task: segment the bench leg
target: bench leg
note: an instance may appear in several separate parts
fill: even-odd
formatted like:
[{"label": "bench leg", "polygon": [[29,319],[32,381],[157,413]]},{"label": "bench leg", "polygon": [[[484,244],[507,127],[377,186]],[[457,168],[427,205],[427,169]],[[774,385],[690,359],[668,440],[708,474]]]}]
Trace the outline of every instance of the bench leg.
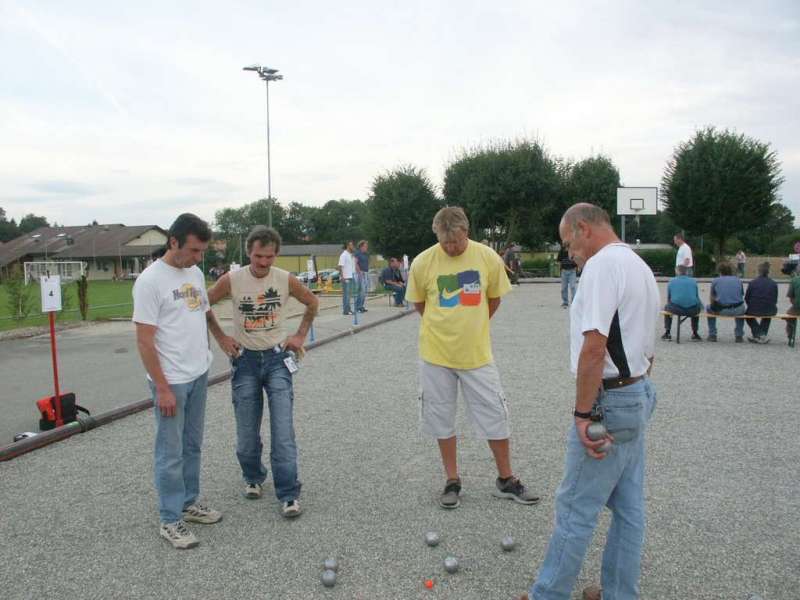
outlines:
[{"label": "bench leg", "polygon": [[677,320],[676,343],[680,345],[680,339],[681,325],[690,317],[684,316],[678,316]]}]

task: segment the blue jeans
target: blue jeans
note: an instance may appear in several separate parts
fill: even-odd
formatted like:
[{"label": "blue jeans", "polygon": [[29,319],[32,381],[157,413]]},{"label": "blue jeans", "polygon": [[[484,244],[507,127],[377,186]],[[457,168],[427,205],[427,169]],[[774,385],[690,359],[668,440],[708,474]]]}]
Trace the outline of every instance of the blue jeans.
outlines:
[{"label": "blue jeans", "polygon": [[[723,316],[737,316],[745,314],[746,310],[746,305],[744,303],[734,308],[728,308],[717,310],[712,310],[712,306],[710,305],[706,307],[706,312],[717,314]],[[717,326],[715,317],[707,316],[708,326],[708,335],[717,336]],[[744,319],[735,319],[735,337],[742,337],[744,333]]]},{"label": "blue jeans", "polygon": [[237,433],[237,444],[236,453],[246,483],[262,484],[267,476],[267,470],[262,461],[263,446],[260,432],[264,406],[263,389],[267,396],[270,425],[270,459],[276,496],[282,502],[293,500],[299,496],[301,485],[298,479],[298,457],[293,420],[293,395],[292,376],[285,364],[286,353],[272,350],[258,351],[244,349],[240,357],[232,359],[231,386]]},{"label": "blue jeans", "polygon": [[579,440],[573,424],[568,435],[565,476],[557,492],[555,527],[536,581],[530,589],[529,597],[536,600],[566,600],[570,598],[588,546],[591,541],[600,511],[605,505],[612,511],[612,518],[603,555],[601,579],[604,600],[631,600],[639,598],[639,582],[645,525],[644,484],[645,460],[645,431],[656,404],[656,392],[650,380],[646,379],[625,387],[602,392],[597,400],[605,412],[605,424],[615,441],[606,458],[599,460],[589,457]]},{"label": "blue jeans", "polygon": [[364,310],[368,284],[368,273],[360,272],[355,275],[356,288],[355,310]]},{"label": "blue jeans", "polygon": [[352,290],[353,283],[353,279],[342,279],[341,282],[343,302],[343,313],[346,314],[352,311],[350,298]]},{"label": "blue jeans", "polygon": [[405,286],[401,286],[385,284],[384,286],[385,290],[392,292],[394,296],[394,303],[396,306],[404,304],[405,300],[405,293],[406,289]]},{"label": "blue jeans", "polygon": [[182,519],[183,510],[194,503],[199,496],[201,450],[203,439],[205,410],[207,389],[207,372],[190,383],[169,385],[176,398],[176,414],[171,417],[163,417],[157,403],[156,390],[153,382],[148,380],[154,403],[154,411],[156,423],[156,432],[154,454],[154,481],[159,500],[160,519],[162,523],[173,523]]},{"label": "blue jeans", "polygon": [[575,269],[562,269],[561,274],[561,290],[562,304],[567,305],[571,303],[571,298],[574,298],[577,284],[577,275]]}]

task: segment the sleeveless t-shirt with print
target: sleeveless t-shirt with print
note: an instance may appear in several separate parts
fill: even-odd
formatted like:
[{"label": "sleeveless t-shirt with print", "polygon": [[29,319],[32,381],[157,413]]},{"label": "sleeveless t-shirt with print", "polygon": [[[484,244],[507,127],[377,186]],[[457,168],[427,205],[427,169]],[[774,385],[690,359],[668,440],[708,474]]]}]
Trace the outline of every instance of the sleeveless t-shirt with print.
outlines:
[{"label": "sleeveless t-shirt with print", "polygon": [[284,330],[284,313],[289,293],[289,272],[272,266],[267,277],[259,278],[253,276],[249,267],[244,267],[230,274],[233,319],[234,323],[234,338],[245,348],[251,350],[268,350],[283,342],[286,337]]}]

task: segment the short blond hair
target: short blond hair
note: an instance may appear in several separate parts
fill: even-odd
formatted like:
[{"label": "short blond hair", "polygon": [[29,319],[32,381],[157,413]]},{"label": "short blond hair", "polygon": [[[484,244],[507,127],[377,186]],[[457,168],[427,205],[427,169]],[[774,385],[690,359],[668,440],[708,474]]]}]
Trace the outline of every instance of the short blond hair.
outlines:
[{"label": "short blond hair", "polygon": [[438,236],[447,236],[459,230],[469,233],[469,221],[463,209],[457,206],[449,206],[441,209],[435,214],[432,224],[432,230]]}]

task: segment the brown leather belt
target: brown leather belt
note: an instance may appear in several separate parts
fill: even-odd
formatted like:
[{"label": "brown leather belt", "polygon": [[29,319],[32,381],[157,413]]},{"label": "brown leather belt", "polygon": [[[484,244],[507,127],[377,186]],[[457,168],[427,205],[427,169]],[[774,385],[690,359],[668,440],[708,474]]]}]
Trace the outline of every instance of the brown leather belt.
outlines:
[{"label": "brown leather belt", "polygon": [[644,376],[639,376],[637,377],[622,378],[602,379],[602,385],[604,390],[609,390],[623,387],[628,386],[641,380],[643,380]]}]

